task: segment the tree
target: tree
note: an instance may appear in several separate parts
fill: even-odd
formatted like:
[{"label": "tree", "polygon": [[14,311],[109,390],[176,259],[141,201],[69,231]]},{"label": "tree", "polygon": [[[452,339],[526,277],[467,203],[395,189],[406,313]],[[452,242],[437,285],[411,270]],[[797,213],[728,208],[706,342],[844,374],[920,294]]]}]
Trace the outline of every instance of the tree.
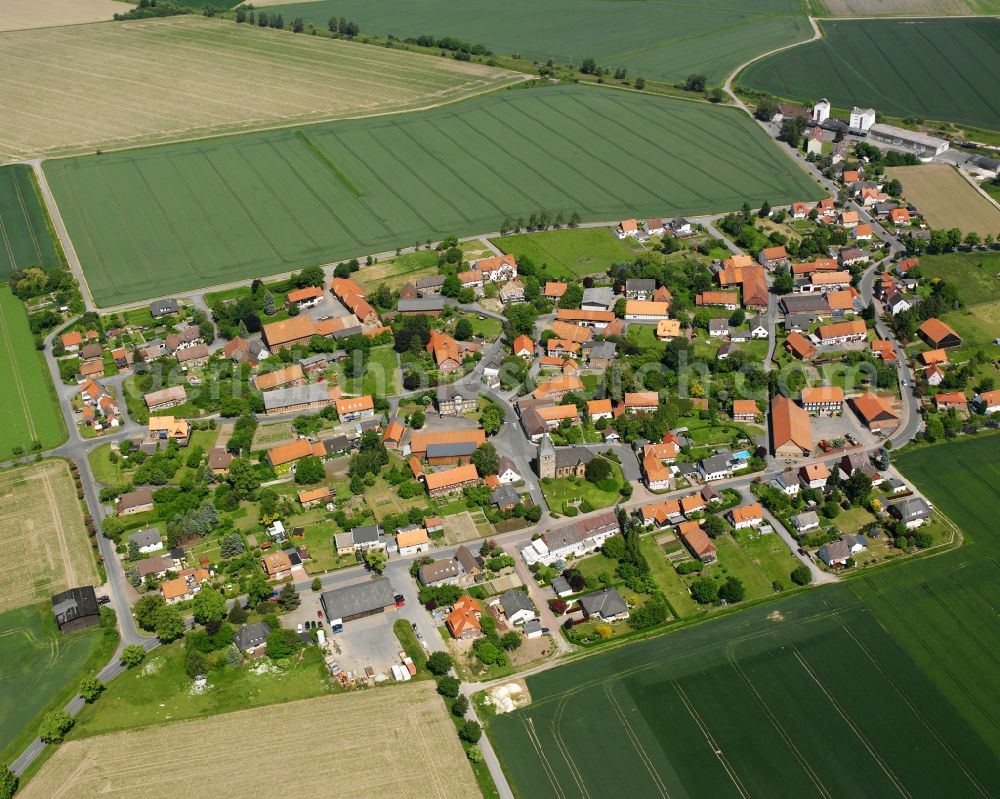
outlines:
[{"label": "tree", "polygon": [[500,637],[500,644],[502,648],[508,651],[512,651],[518,649],[522,644],[522,637],[517,631],[509,631]]},{"label": "tree", "polygon": [[507,321],[506,332],[510,340],[521,334],[532,336],[538,314],[537,309],[531,304],[525,303],[521,304],[513,304],[504,309]]},{"label": "tree", "polygon": [[272,589],[264,576],[259,570],[254,570],[250,576],[241,581],[241,588],[242,592],[248,595],[248,606],[253,607],[271,597]]},{"label": "tree", "polygon": [[714,515],[709,515],[704,520],[703,529],[708,536],[713,539],[725,533],[727,528],[722,519]]},{"label": "tree", "polygon": [[133,612],[136,622],[140,628],[146,631],[151,631],[155,630],[157,616],[160,610],[165,604],[162,596],[155,594],[147,594],[139,599],[133,607]]},{"label": "tree", "polygon": [[774,101],[767,99],[763,99],[757,103],[753,116],[762,121],[770,121],[779,111],[779,107]]},{"label": "tree", "polygon": [[372,548],[365,552],[364,557],[365,564],[369,569],[377,574],[382,574],[386,564],[387,556],[384,550],[380,548]]},{"label": "tree", "polygon": [[220,544],[220,553],[223,558],[231,558],[243,554],[246,548],[242,536],[236,532],[225,534]]},{"label": "tree", "polygon": [[325,479],[326,475],[322,461],[318,457],[312,456],[306,456],[297,461],[295,473],[295,482],[298,484],[314,484],[320,482]]},{"label": "tree", "polygon": [[498,473],[499,457],[494,445],[490,442],[485,442],[476,448],[471,457],[471,461],[476,467],[480,477],[484,477],[488,475],[495,475]]},{"label": "tree", "polygon": [[19,779],[17,775],[10,771],[6,763],[0,763],[0,799],[11,799],[18,789]]},{"label": "tree", "polygon": [[72,727],[74,723],[74,719],[66,711],[60,710],[51,711],[44,716],[39,729],[39,736],[44,742],[52,744],[59,743],[63,740],[65,735]]},{"label": "tree", "polygon": [[193,679],[199,676],[203,676],[207,670],[208,664],[206,658],[201,652],[194,648],[188,648],[185,657],[185,671],[188,677]]},{"label": "tree", "polygon": [[443,676],[438,680],[437,687],[437,692],[441,695],[450,698],[455,698],[459,696],[460,688],[460,682],[457,678],[449,676]]},{"label": "tree", "polygon": [[79,688],[79,693],[87,703],[93,703],[105,689],[104,683],[95,676],[88,676],[82,681]]},{"label": "tree", "polygon": [[273,295],[270,290],[265,289],[263,300],[263,310],[266,315],[270,316],[276,314],[276,303]]},{"label": "tree", "polygon": [[314,592],[318,592],[322,591],[322,582],[319,577],[315,577],[311,584],[311,590]]},{"label": "tree", "polygon": [[738,578],[729,576],[718,589],[718,594],[719,598],[731,604],[737,603],[743,600],[745,596],[745,586]]},{"label": "tree", "polygon": [[465,341],[470,339],[473,334],[472,322],[467,318],[463,317],[456,322],[455,333],[455,338],[458,340]]},{"label": "tree", "polygon": [[295,630],[280,627],[271,631],[268,635],[266,646],[266,653],[269,658],[275,659],[287,657],[297,650],[301,646],[301,642]]},{"label": "tree", "polygon": [[646,86],[646,79],[640,76],[635,79],[634,88],[638,90],[644,90]]},{"label": "tree", "polygon": [[177,609],[172,606],[164,606],[157,612],[156,619],[155,633],[161,642],[167,643],[183,636],[185,628],[183,619]]},{"label": "tree", "polygon": [[582,303],[584,289],[581,283],[573,282],[568,285],[563,295],[559,300],[558,307],[564,309],[575,309],[580,307]]},{"label": "tree", "polygon": [[192,609],[194,620],[203,625],[213,622],[219,622],[227,615],[226,598],[216,589],[205,587],[193,598]]},{"label": "tree", "polygon": [[606,539],[602,546],[602,553],[608,558],[614,560],[620,560],[625,555],[625,543],[624,539],[619,533]]},{"label": "tree", "polygon": [[801,564],[793,569],[790,575],[791,580],[795,585],[802,586],[810,584],[812,580],[812,574],[809,568],[805,564]]},{"label": "tree", "polygon": [[601,640],[609,640],[613,635],[614,631],[610,624],[603,623],[595,625],[594,631]]},{"label": "tree", "polygon": [[612,466],[605,458],[595,457],[585,466],[585,476],[588,482],[595,484],[611,479],[612,475]]},{"label": "tree", "polygon": [[227,618],[229,622],[239,625],[245,623],[250,615],[248,613],[239,602],[235,602],[230,610]]},{"label": "tree", "polygon": [[495,435],[500,429],[504,420],[504,412],[502,408],[495,403],[491,403],[482,411],[480,422],[487,435]]},{"label": "tree", "polygon": [[806,125],[806,120],[802,117],[796,117],[794,118],[786,119],[782,122],[779,135],[780,139],[788,144],[794,149],[799,148]]},{"label": "tree", "polygon": [[700,604],[711,604],[717,599],[718,593],[715,582],[711,578],[705,577],[699,577],[692,582],[690,589],[692,597]]},{"label": "tree", "polygon": [[703,92],[706,87],[706,77],[701,74],[690,74],[687,78],[685,84],[685,89],[694,92]]},{"label": "tree", "polygon": [[292,583],[289,582],[284,585],[279,592],[277,600],[277,605],[285,612],[296,609],[301,604],[301,600]]},{"label": "tree", "polygon": [[231,462],[226,476],[226,480],[236,497],[241,500],[249,499],[260,487],[260,479],[249,459],[238,457]]},{"label": "tree", "polygon": [[468,719],[459,724],[458,732],[460,739],[468,743],[473,744],[477,743],[482,734],[482,729],[480,725],[476,720]]},{"label": "tree", "polygon": [[430,655],[427,661],[427,668],[433,674],[438,676],[447,674],[453,666],[453,661],[451,657],[448,653],[441,651],[436,651]]},{"label": "tree", "polygon": [[132,644],[124,647],[121,655],[120,662],[127,668],[134,668],[144,661],[146,653],[145,648],[139,644]]},{"label": "tree", "polygon": [[451,712],[456,716],[460,718],[465,716],[469,708],[469,700],[465,695],[459,694],[455,699],[451,707]]},{"label": "tree", "polygon": [[583,58],[580,68],[580,72],[583,74],[595,74],[597,71],[597,67],[595,58]]}]

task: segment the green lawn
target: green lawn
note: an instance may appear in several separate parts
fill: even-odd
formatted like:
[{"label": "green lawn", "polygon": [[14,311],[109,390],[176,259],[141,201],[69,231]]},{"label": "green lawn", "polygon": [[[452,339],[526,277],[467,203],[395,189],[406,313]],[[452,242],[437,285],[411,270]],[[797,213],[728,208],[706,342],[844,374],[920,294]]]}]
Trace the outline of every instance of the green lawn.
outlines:
[{"label": "green lawn", "polygon": [[598,553],[577,561],[572,564],[572,568],[578,569],[585,578],[590,578],[596,581],[601,573],[608,573],[614,577],[617,565],[617,561],[607,557],[603,553]]},{"label": "green lawn", "polygon": [[[759,60],[740,75],[740,83],[778,96],[803,100],[825,96],[837,108],[872,105],[886,115],[948,121],[1000,130],[1000,104],[996,103],[992,75],[1000,74],[1000,22],[992,18],[922,20],[919,24],[901,20],[822,21],[823,39]],[[921,53],[920,61],[907,70],[885,69],[885,65],[909,60],[913,53]]]},{"label": "green lawn", "polygon": [[401,393],[401,379],[397,354],[391,345],[373,348],[370,352],[369,359],[362,378],[348,378],[344,377],[342,361],[338,366],[338,382],[346,394],[369,394],[375,396],[384,396]]},{"label": "green lawn", "polygon": [[617,238],[608,228],[584,228],[556,230],[504,236],[494,239],[493,243],[506,253],[512,253],[517,259],[528,256],[538,268],[543,266],[546,276],[571,279],[604,272],[615,262],[634,260],[638,247]]},{"label": "green lawn", "polygon": [[853,507],[849,510],[841,510],[837,517],[833,521],[834,525],[843,533],[855,533],[874,521],[874,517],[869,511],[862,507]]},{"label": "green lawn", "polygon": [[762,534],[753,529],[732,531],[732,537],[766,581],[769,589],[773,590],[772,586],[777,583],[786,589],[792,587],[790,576],[792,571],[799,563],[784,542],[776,533]]},{"label": "green lawn", "polygon": [[1000,271],[1000,251],[991,252],[953,253],[938,255],[922,255],[919,260],[919,270],[925,280],[940,278],[955,286],[964,302],[971,306],[982,303],[1000,301],[1000,280],[997,276]]},{"label": "green lawn", "polygon": [[41,715],[49,709],[60,707],[71,699],[82,677],[103,668],[112,655],[115,641],[113,637],[106,638],[102,628],[95,628],[67,635],[60,633],[55,624],[50,602],[20,608],[0,614],[0,747],[0,763],[10,763],[36,734]]},{"label": "green lawn", "polygon": [[[178,293],[254,274],[264,275],[412,244],[416,241],[497,230],[506,217],[527,219],[543,208],[553,215],[579,212],[583,221],[724,211],[768,200],[773,203],[819,198],[823,192],[747,116],[734,110],[661,97],[569,85],[492,94],[427,111],[326,123],[297,130],[286,129],[45,162],[44,168],[78,252],[90,289],[99,305],[141,300],[154,294]],[[560,253],[573,262],[563,272],[604,271],[615,260],[631,260],[632,254],[605,231],[606,243],[595,253],[589,239]],[[129,214],[97,213],[92,209],[126,208]],[[499,117],[512,122],[498,128],[486,124]],[[308,132],[309,146],[298,134]]]},{"label": "green lawn", "polygon": [[643,349],[651,349],[661,352],[665,349],[665,343],[656,338],[656,328],[654,325],[636,324],[631,324],[626,331],[626,339],[630,342]]},{"label": "green lawn", "polygon": [[428,675],[425,669],[427,656],[409,621],[400,617],[393,624],[393,630],[403,649],[412,660],[418,672],[417,678]]},{"label": "green lawn", "polygon": [[62,266],[61,253],[51,234],[46,210],[42,204],[32,169],[26,165],[14,165],[0,167],[0,281],[6,281],[12,270],[33,267],[48,269]]},{"label": "green lawn", "polygon": [[278,673],[252,674],[253,662],[237,670],[224,668],[208,675],[209,690],[199,696],[191,691],[192,681],[184,671],[185,650],[181,641],[158,648],[148,656],[142,665],[125,673],[112,682],[97,704],[84,709],[70,737],[88,737],[99,734],[188,718],[194,718],[318,696],[332,692],[327,670],[317,647],[308,647],[292,658],[291,667]]},{"label": "green lawn", "polygon": [[561,478],[546,478],[541,481],[541,487],[547,503],[554,512],[561,513],[565,503],[578,499],[587,501],[595,509],[607,507],[615,503],[620,497],[618,490],[624,483],[620,467],[612,462],[612,474],[616,487],[614,491],[606,491],[584,478],[567,477]]},{"label": "green lawn", "polygon": [[[35,441],[44,449],[54,448],[67,439],[67,432],[54,387],[42,353],[35,349],[35,343],[23,304],[12,293],[7,284],[0,286],[0,382],[7,387],[3,424],[0,430],[0,457],[10,456],[14,448],[21,447],[28,453]],[[0,171],[0,182],[4,175]]]},{"label": "green lawn", "polygon": [[390,288],[397,289],[409,282],[413,282],[422,277],[437,273],[438,253],[435,249],[426,249],[403,254],[386,259],[369,266],[364,266],[352,276],[360,285],[370,293],[374,288],[383,283]]},{"label": "green lawn", "polygon": [[656,538],[661,534],[653,533],[641,538],[641,548],[650,566],[650,573],[665,595],[678,618],[683,618],[696,614],[699,610],[700,606],[691,596],[686,582],[676,571],[673,565],[666,558],[663,548],[656,543]]},{"label": "green lawn", "polygon": [[[105,485],[120,485],[127,482],[128,477],[126,472],[122,469],[120,460],[113,464],[109,458],[112,448],[112,443],[106,443],[93,448],[88,452],[87,457],[91,472],[96,481]],[[117,448],[114,449],[117,455]]]}]

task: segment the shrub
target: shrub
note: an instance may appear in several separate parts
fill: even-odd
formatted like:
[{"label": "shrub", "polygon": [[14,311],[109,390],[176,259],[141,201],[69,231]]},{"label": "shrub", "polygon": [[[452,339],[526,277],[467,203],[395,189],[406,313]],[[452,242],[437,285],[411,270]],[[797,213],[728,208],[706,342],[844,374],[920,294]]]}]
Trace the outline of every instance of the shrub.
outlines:
[{"label": "shrub", "polygon": [[701,577],[693,581],[690,587],[690,591],[693,598],[700,604],[711,604],[717,599],[718,593],[715,582],[711,578],[705,577]]},{"label": "shrub", "polygon": [[450,655],[442,651],[436,651],[430,655],[427,661],[427,668],[433,674],[438,676],[447,674],[453,666],[453,661]]},{"label": "shrub", "polygon": [[459,718],[464,717],[468,710],[470,704],[468,698],[460,693],[454,700],[451,706],[451,712]]},{"label": "shrub", "polygon": [[687,560],[675,565],[675,570],[679,575],[684,575],[701,572],[704,565],[700,560]]},{"label": "shrub", "polygon": [[801,586],[808,585],[812,580],[812,574],[810,570],[806,565],[802,564],[793,569],[790,575],[790,578],[795,585]]},{"label": "shrub", "polygon": [[480,740],[482,733],[482,729],[480,725],[477,721],[471,719],[467,719],[460,724],[458,730],[459,737],[464,741],[471,744],[475,744]]},{"label": "shrub", "polygon": [[457,678],[449,676],[443,676],[438,680],[437,687],[437,692],[441,695],[450,698],[455,698],[459,696],[460,686],[460,682]]}]

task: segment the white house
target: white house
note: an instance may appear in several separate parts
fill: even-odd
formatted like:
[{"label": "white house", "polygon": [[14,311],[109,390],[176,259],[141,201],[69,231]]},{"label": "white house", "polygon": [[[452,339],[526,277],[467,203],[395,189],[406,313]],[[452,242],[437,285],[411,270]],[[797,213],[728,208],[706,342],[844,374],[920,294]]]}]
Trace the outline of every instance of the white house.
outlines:
[{"label": "white house", "polygon": [[619,532],[618,519],[612,511],[606,511],[595,516],[578,520],[572,525],[544,533],[521,549],[521,555],[529,566],[537,561],[549,566],[556,561],[574,557],[581,557],[600,548],[607,539]]},{"label": "white house", "polygon": [[527,594],[521,589],[511,589],[491,601],[491,606],[499,605],[507,619],[509,623],[516,625],[525,623],[536,618],[535,608]]},{"label": "white house", "polygon": [[751,504],[732,508],[727,514],[727,518],[732,526],[737,529],[757,528],[763,521],[763,515],[761,507],[759,503],[753,503]]},{"label": "white house", "polygon": [[130,544],[135,544],[139,553],[146,554],[163,550],[164,546],[159,530],[156,528],[149,528],[130,534],[128,538]]},{"label": "white house", "polygon": [[768,329],[762,317],[754,317],[747,322],[751,338],[754,339],[765,339],[769,337]]},{"label": "white house", "polygon": [[634,238],[638,236],[638,226],[635,219],[621,220],[615,231],[615,235],[620,239],[624,239],[628,237],[632,237]]},{"label": "white house", "polygon": [[430,548],[430,540],[425,528],[419,525],[413,525],[397,530],[396,543],[398,551],[401,556],[412,555],[428,552]]},{"label": "white house", "polygon": [[795,528],[797,533],[801,535],[811,530],[819,529],[820,523],[818,514],[814,511],[805,511],[791,517],[791,521]]},{"label": "white house", "polygon": [[854,107],[851,112],[849,122],[849,128],[856,131],[867,132],[875,122],[876,113],[874,109]]},{"label": "white house", "polygon": [[510,485],[521,481],[521,476],[515,464],[508,457],[502,457],[499,462],[498,467],[498,479],[502,485]]},{"label": "white house", "polygon": [[828,100],[824,98],[815,103],[812,110],[812,121],[819,125],[826,121],[830,116],[831,106]]},{"label": "white house", "polygon": [[856,535],[846,535],[820,548],[817,552],[817,557],[829,567],[840,566],[845,566],[848,559],[854,555],[867,549],[867,545],[863,536],[855,534]]}]

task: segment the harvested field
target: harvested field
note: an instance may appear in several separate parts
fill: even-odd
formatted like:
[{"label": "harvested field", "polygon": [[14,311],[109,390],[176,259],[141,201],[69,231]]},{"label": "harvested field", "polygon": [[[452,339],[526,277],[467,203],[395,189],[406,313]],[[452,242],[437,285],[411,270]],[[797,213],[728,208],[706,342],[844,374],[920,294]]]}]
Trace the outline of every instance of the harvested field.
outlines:
[{"label": "harvested field", "polygon": [[821,189],[746,116],[733,110],[684,101],[575,86],[498,93],[426,112],[343,122],[45,163],[45,169],[97,305],[111,305],[295,269],[425,241],[498,229],[506,216],[527,218],[541,209],[568,217],[575,210],[586,220],[718,212],[767,200],[776,204],[822,197]]},{"label": "harvested field", "polygon": [[888,176],[899,180],[903,187],[903,197],[921,211],[930,227],[934,229],[944,229],[959,228],[964,233],[975,232],[982,236],[1000,234],[1000,210],[984,197],[953,167],[947,164],[928,164],[917,166],[888,168],[886,172]]},{"label": "harvested field", "polygon": [[91,585],[97,583],[97,570],[83,523],[83,514],[67,464],[59,460],[49,460],[0,472],[0,603],[0,612],[49,598],[53,594],[74,586]]},{"label": "harvested field", "polygon": [[0,18],[0,31],[17,30],[61,26],[103,21],[112,19],[114,14],[126,12],[132,6],[116,0],[3,0],[3,14]]},{"label": "harvested field", "polygon": [[470,96],[521,79],[511,72],[399,51],[190,15],[178,17],[0,34],[0,60],[5,66],[0,92],[0,161],[89,152],[329,119],[356,117],[427,107]]},{"label": "harvested field", "polygon": [[286,20],[298,17],[323,28],[332,14],[358,22],[362,31],[407,38],[430,34],[439,37],[453,37],[481,45],[498,54],[520,53],[523,58],[578,65],[588,56],[607,68],[626,67],[631,74],[659,80],[682,81],[692,72],[706,75],[710,83],[721,83],[727,73],[756,54],[811,36],[810,25],[796,0],[742,0],[721,4],[692,4],[683,0],[548,0],[542,4],[531,0],[422,0],[418,5],[406,0],[383,0],[377,4],[362,0],[325,0],[276,6]]},{"label": "harvested field", "polygon": [[[284,749],[307,757],[295,767],[284,769],[279,779],[268,780],[267,796],[294,799],[309,796],[403,799],[479,797],[479,791],[444,704],[431,682],[420,682],[345,695],[318,698],[222,715],[202,720],[179,722],[65,743],[19,794],[26,799],[45,797],[114,795],[142,799],[182,799],[191,795],[191,785],[198,785],[199,794],[224,797],[256,796],[261,791],[262,770],[247,767],[247,751],[238,741],[281,741]],[[162,767],[165,759],[185,764],[183,769]]]},{"label": "harvested field", "polygon": [[35,266],[45,269],[58,267],[61,262],[47,224],[46,213],[38,194],[31,168],[24,165],[0,166],[0,281],[7,279],[12,270]]},{"label": "harvested field", "polygon": [[739,83],[780,97],[803,101],[826,96],[835,107],[850,109],[853,105],[871,105],[885,115],[952,122],[1000,130],[1000,94],[996,90],[996,75],[1000,74],[1000,18],[943,19],[832,21],[822,23],[823,38],[762,59],[740,73]]}]

